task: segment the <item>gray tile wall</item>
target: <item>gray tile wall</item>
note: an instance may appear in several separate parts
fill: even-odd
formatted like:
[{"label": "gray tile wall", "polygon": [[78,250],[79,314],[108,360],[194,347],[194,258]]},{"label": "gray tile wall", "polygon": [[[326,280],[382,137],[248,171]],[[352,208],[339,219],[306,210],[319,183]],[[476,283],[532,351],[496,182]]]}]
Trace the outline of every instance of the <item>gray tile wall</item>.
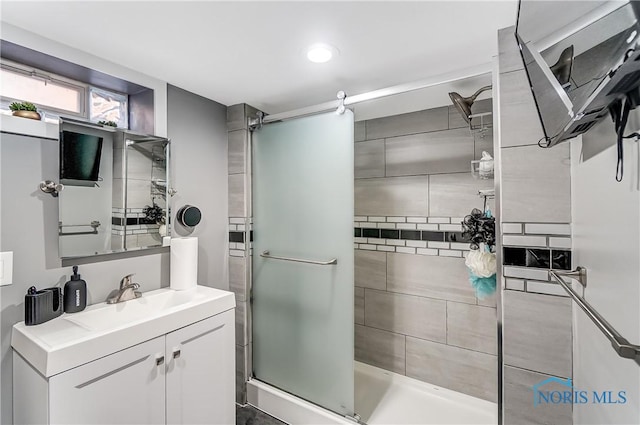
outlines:
[{"label": "gray tile wall", "polygon": [[497,361],[496,356],[421,339],[407,337],[406,345],[407,349],[406,363],[407,375],[434,384],[490,401],[497,402]]},{"label": "gray tile wall", "polygon": [[[443,246],[429,248],[425,241],[402,242],[404,251],[384,252],[385,246],[370,245],[372,239],[359,238],[355,255],[355,286],[356,360],[491,401],[497,401],[497,324],[495,299],[478,300],[469,282],[462,251],[448,251],[454,244],[439,242]],[[481,150],[493,151],[492,132],[488,131],[483,137],[470,131],[468,125],[453,107],[444,107],[355,123],[355,212],[357,225],[378,228],[438,230],[440,224],[460,230],[459,221],[475,207],[483,208],[482,199],[477,194],[479,189],[493,188],[493,180],[474,180],[470,174],[471,161],[480,155]],[[491,100],[484,100],[474,105],[474,112],[491,110]],[[445,258],[446,251],[457,254],[458,258]]]},{"label": "gray tile wall", "polygon": [[[534,395],[533,386],[551,377],[550,375],[508,366],[504,366],[504,424],[520,424],[525,425],[552,424],[556,425],[567,424],[572,424],[572,404],[554,404],[534,405]],[[544,386],[544,390],[565,392],[568,388],[557,382],[551,382]]]},{"label": "gray tile wall", "polygon": [[[480,158],[482,149],[493,153],[493,136],[490,130],[483,135],[470,132],[468,126],[455,110],[448,107],[443,107],[360,122],[356,123],[355,168],[355,216],[459,216],[468,213],[469,207],[478,201],[477,189],[493,187],[492,181],[473,180],[470,174],[471,160]],[[446,179],[446,175],[459,186],[453,199],[461,201],[452,207],[452,199],[446,196],[438,182]],[[474,113],[491,109],[491,100],[482,100],[473,105]],[[462,186],[466,196],[458,196]],[[430,179],[435,179],[435,193]],[[455,214],[446,212],[454,209]]]},{"label": "gray tile wall", "polygon": [[468,282],[468,272],[464,264],[464,258],[451,258],[436,256],[428,256],[389,254],[387,272],[387,286],[389,291],[397,292],[444,300],[449,300],[463,303],[476,304],[475,292]]},{"label": "gray tile wall", "polygon": [[368,141],[367,143],[357,143],[354,148],[355,164],[355,178],[360,178],[385,177],[385,140],[381,139]]},{"label": "gray tile wall", "polygon": [[406,353],[406,336],[401,334],[391,332],[355,324],[355,359],[394,372],[404,375],[406,371],[405,365]]},{"label": "gray tile wall", "polygon": [[446,301],[416,296],[407,295],[384,291],[366,290],[364,302],[365,324],[371,327],[415,337],[445,343],[447,338],[446,331],[446,320],[447,314]]},{"label": "gray tile wall", "polygon": [[[398,177],[386,178],[355,179],[355,215],[372,216],[378,215],[385,216],[428,216],[428,205],[429,193],[428,176],[423,176]],[[361,173],[357,168],[355,173]]]},{"label": "gray tile wall", "polygon": [[445,130],[449,128],[449,115],[447,107],[441,107],[432,109],[387,117],[365,121],[365,132],[366,140],[377,139],[396,136]]},{"label": "gray tile wall", "polygon": [[471,162],[474,158],[474,142],[468,128],[455,129],[388,138],[384,141],[385,149],[386,175],[390,177],[395,176],[460,172],[467,173]]},{"label": "gray tile wall", "polygon": [[543,149],[536,145],[502,148],[502,219],[507,222],[519,222],[566,223],[571,222],[571,214],[569,144],[565,143],[550,149]]},{"label": "gray tile wall", "polygon": [[[256,109],[246,104],[238,104],[227,107],[228,151],[229,230],[245,232],[245,241],[249,241],[250,219],[248,210],[250,201],[249,176],[250,170],[247,163],[249,146],[249,132],[247,124],[248,117],[255,115]],[[235,293],[236,301],[236,402],[240,404],[246,404],[246,383],[252,372],[251,357],[250,307],[249,303],[250,283],[250,244],[230,243],[229,268],[229,288]]]},{"label": "gray tile wall", "polygon": [[571,310],[571,300],[566,297],[553,296],[508,290],[504,292],[503,303],[504,307],[503,340],[504,363],[508,365],[566,378],[572,376],[572,362],[571,343],[572,333]]},{"label": "gray tile wall", "polygon": [[[504,245],[533,247],[537,245],[570,248],[571,192],[569,146],[565,144],[549,149],[541,149],[536,143],[544,135],[514,35],[514,26],[498,31],[499,69],[499,82],[498,93],[500,113],[498,125],[500,126],[501,210],[501,225]],[[505,424],[572,424],[572,404],[534,405],[534,386],[548,378],[563,379],[572,377],[572,329],[571,300],[564,295],[558,286],[549,282],[546,270],[505,267],[502,297],[503,321],[503,416]],[[568,388],[554,381],[544,386],[546,390],[564,391]]]},{"label": "gray tile wall", "polygon": [[[479,189],[492,189],[494,185],[492,180],[477,180],[472,177],[470,172],[465,173],[429,175],[429,190],[430,202],[428,215],[432,217],[463,217],[469,213],[471,204],[482,207],[477,194]],[[494,211],[494,204],[492,199],[487,206]]]},{"label": "gray tile wall", "polygon": [[497,354],[497,334],[494,329],[496,321],[496,312],[494,308],[483,306],[471,306],[459,303],[447,301],[447,341],[449,345],[457,346],[463,348],[495,355]]},{"label": "gray tile wall", "polygon": [[355,250],[355,284],[357,287],[386,290],[386,281],[387,259],[386,253],[382,252]]}]

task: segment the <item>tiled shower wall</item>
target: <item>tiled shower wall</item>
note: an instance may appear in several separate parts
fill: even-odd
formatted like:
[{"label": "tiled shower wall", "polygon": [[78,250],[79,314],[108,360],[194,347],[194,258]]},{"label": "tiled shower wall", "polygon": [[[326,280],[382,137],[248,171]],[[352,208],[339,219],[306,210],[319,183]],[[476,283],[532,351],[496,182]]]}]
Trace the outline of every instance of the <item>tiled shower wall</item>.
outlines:
[{"label": "tiled shower wall", "polygon": [[250,264],[251,260],[249,246],[251,221],[250,216],[250,189],[249,144],[248,116],[255,116],[257,110],[244,103],[227,107],[228,150],[229,236],[229,289],[235,293],[236,301],[236,336],[236,402],[240,404],[246,404],[246,383],[251,373],[251,345],[249,296],[250,290]]},{"label": "tiled shower wall", "polygon": [[[569,144],[565,143],[550,149],[542,149],[536,143],[544,136],[514,34],[514,27],[498,31],[499,65],[498,85],[501,170],[500,193],[504,273],[502,301],[503,311],[503,339],[504,423],[550,424],[563,425],[572,423],[572,404],[540,405],[534,407],[532,386],[551,377],[572,378],[572,330],[571,301],[557,284],[549,282],[548,271],[549,267],[571,269],[571,196]],[[550,391],[566,389],[555,382],[541,389]]]},{"label": "tiled shower wall", "polygon": [[[473,132],[452,105],[427,110],[365,121],[356,123],[355,152],[355,296],[356,360],[488,400],[497,401],[497,325],[495,296],[479,301],[469,282],[463,255],[470,247],[460,236],[462,218],[474,208],[483,209],[483,198],[478,196],[478,189],[493,188],[493,180],[475,180],[470,173],[471,160],[479,159],[483,150],[493,153],[493,136],[490,129],[483,134]],[[474,105],[474,113],[492,111],[491,100],[483,100]],[[486,206],[493,210],[493,200]]]}]

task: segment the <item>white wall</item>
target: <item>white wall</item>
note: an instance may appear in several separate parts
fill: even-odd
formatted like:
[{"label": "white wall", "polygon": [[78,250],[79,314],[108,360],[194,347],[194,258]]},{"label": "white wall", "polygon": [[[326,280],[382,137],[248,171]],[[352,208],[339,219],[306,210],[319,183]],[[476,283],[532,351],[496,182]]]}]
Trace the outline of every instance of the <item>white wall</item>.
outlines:
[{"label": "white wall", "polygon": [[[625,141],[625,176],[620,184],[614,179],[617,156],[613,126],[608,118],[582,136],[582,143],[579,139],[571,142],[572,176],[573,247],[574,265],[588,268],[588,285],[584,292],[585,298],[620,334],[634,344],[640,344],[640,191],[638,142]],[[623,404],[574,404],[574,424],[640,424],[640,360],[623,359],[616,354],[609,342],[580,309],[574,303],[574,388],[589,391],[626,391],[627,402]],[[640,128],[640,111],[635,110],[626,129],[628,134]]]}]

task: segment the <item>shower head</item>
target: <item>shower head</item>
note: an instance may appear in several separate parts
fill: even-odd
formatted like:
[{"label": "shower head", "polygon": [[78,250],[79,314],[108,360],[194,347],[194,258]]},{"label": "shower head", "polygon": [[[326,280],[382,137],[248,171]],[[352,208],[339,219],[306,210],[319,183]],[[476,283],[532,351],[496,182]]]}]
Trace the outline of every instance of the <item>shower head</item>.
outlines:
[{"label": "shower head", "polygon": [[574,58],[574,47],[575,46],[571,45],[563,50],[558,60],[554,65],[550,66],[550,69],[552,73],[556,78],[562,87],[565,88],[569,84],[570,80],[571,74]]},{"label": "shower head", "polygon": [[479,94],[483,92],[492,88],[493,87],[489,85],[481,88],[475,92],[472,96],[466,97],[462,97],[459,93],[455,92],[450,92],[449,96],[453,104],[463,117],[467,123],[470,123],[471,107]]}]

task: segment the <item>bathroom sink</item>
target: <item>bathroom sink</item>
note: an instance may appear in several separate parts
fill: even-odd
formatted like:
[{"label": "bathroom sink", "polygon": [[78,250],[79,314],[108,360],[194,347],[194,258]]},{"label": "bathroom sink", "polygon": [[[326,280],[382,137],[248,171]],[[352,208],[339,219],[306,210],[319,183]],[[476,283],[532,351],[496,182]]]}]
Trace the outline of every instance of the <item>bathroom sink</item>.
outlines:
[{"label": "bathroom sink", "polygon": [[91,305],[81,312],[72,314],[65,314],[48,322],[34,326],[26,326],[23,321],[15,325],[12,334],[12,347],[44,376],[48,377],[99,358],[189,325],[235,307],[235,299],[233,293],[203,286],[199,286],[180,292],[167,288],[143,293],[142,297],[116,304],[103,303]]},{"label": "bathroom sink", "polygon": [[141,299],[141,298],[117,304],[111,304],[96,310],[86,311],[76,314],[64,316],[63,319],[90,331],[103,330],[113,327],[124,326],[142,319],[152,312],[148,305],[135,302]]},{"label": "bathroom sink", "polygon": [[170,309],[189,303],[193,303],[206,298],[208,291],[198,291],[196,287],[195,290],[180,291],[168,290],[154,291],[148,295],[144,294],[139,298],[115,304],[100,303],[98,308],[87,310],[77,314],[69,314],[62,317],[64,319],[88,330],[103,330],[127,325],[154,315],[166,313]]}]

